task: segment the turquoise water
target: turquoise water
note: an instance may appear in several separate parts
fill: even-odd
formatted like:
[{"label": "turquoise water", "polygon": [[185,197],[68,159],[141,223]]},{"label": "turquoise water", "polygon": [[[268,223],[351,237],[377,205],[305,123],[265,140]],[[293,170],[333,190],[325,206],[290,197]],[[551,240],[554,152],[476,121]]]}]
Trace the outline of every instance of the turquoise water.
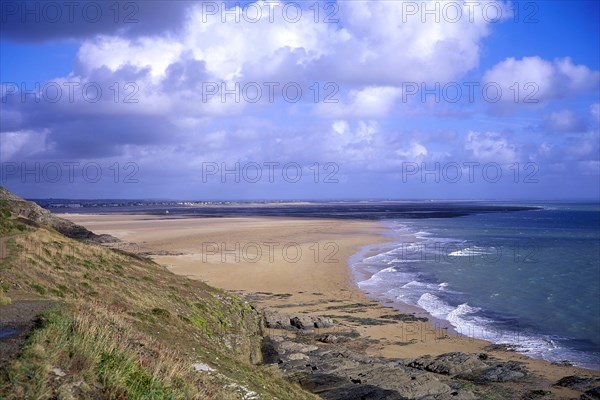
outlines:
[{"label": "turquoise water", "polygon": [[414,234],[419,239],[412,243],[399,242],[379,254],[356,262],[356,270],[368,271],[372,276],[357,276],[359,286],[376,298],[419,306],[435,317],[448,321],[458,332],[466,335],[518,346],[519,352],[553,361],[568,361],[587,368],[600,369],[600,207],[596,204],[534,204],[544,206],[542,210],[472,215],[457,218],[388,220],[386,224],[396,232]]}]

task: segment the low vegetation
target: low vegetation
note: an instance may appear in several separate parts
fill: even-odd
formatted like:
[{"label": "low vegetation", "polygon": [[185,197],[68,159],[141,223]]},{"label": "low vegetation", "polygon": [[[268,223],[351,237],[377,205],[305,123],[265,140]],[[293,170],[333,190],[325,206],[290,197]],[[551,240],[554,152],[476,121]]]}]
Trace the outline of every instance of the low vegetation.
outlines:
[{"label": "low vegetation", "polygon": [[[278,376],[277,370],[261,365],[262,324],[260,314],[243,299],[199,282],[175,275],[148,259],[94,244],[85,243],[67,238],[50,227],[27,221],[28,209],[21,201],[16,210],[11,200],[0,200],[0,304],[43,299],[56,301],[56,306],[42,316],[40,326],[31,333],[18,357],[0,369],[0,399],[35,398],[200,399],[312,399],[316,398]],[[200,363],[210,366],[215,371],[196,371],[193,366]]]}]

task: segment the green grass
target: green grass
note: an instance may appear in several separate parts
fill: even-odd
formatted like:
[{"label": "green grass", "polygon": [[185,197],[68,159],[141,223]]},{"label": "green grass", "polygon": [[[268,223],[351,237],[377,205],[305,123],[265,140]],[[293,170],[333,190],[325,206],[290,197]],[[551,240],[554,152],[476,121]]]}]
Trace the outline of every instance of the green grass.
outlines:
[{"label": "green grass", "polygon": [[58,297],[65,297],[65,293],[62,290],[58,289],[52,289],[50,290],[51,294],[52,294]]},{"label": "green grass", "polygon": [[7,296],[4,292],[4,290],[1,286],[0,289],[0,305],[7,305],[12,303],[11,298]]},{"label": "green grass", "polygon": [[134,344],[127,340],[129,335],[136,336],[125,321],[113,317],[104,309],[92,309],[82,306],[74,313],[72,309],[63,307],[44,313],[42,327],[34,331],[27,341],[19,360],[10,364],[4,372],[2,393],[10,393],[7,398],[49,398],[55,387],[59,391],[61,384],[49,370],[57,368],[66,373],[70,380],[83,380],[88,384],[78,387],[78,397],[85,398],[90,397],[133,399],[179,399],[200,398],[203,394],[208,395],[210,391],[202,391],[195,383],[201,376],[195,376],[190,366],[175,354],[151,342],[150,338],[138,338],[150,342],[151,349],[158,354],[149,357],[139,354]]},{"label": "green grass", "polygon": [[41,285],[34,283],[30,284],[30,285],[35,291],[41,295],[47,294],[45,293],[47,292],[46,288]]},{"label": "green grass", "polygon": [[166,318],[170,317],[170,312],[167,310],[163,308],[160,308],[156,307],[151,310],[152,314],[157,316]]},{"label": "green grass", "polygon": [[2,244],[2,248],[0,248],[0,269],[6,269],[10,268],[16,264],[19,260],[22,255],[22,247],[16,243],[16,241],[14,237],[9,238]]},{"label": "green grass", "polygon": [[[60,301],[65,305],[45,317],[42,327],[33,332],[20,356],[4,368],[0,365],[0,398],[67,398],[70,390],[73,398],[170,398],[233,399],[243,397],[226,384],[236,383],[260,394],[263,399],[316,399],[313,395],[286,381],[268,367],[252,365],[260,361],[261,326],[259,313],[242,299],[200,282],[177,276],[147,258],[98,246],[92,246],[66,238],[52,229],[33,228],[2,239],[11,252],[0,261],[3,280],[0,301],[43,297]],[[199,374],[189,369],[194,362],[209,362],[220,374]],[[59,368],[68,375],[60,379],[50,372],[52,368]],[[0,230],[9,225],[4,218],[0,224]],[[72,382],[83,382],[77,388],[69,387]]]}]

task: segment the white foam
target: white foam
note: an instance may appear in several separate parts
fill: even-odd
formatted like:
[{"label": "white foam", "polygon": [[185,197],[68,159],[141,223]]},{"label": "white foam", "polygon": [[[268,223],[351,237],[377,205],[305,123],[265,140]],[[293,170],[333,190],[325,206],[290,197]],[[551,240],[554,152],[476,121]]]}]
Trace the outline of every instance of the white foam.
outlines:
[{"label": "white foam", "polygon": [[396,258],[386,263],[389,265],[393,263],[414,263],[419,261],[419,260],[401,259]]},{"label": "white foam", "polygon": [[[452,248],[457,250],[448,255],[456,257],[496,257],[496,248],[492,247],[477,246],[466,240],[457,241],[453,239],[433,237],[430,232],[420,231],[414,234],[423,240],[402,244],[363,260],[369,263],[369,269],[375,272],[369,279],[358,282],[358,286],[379,298],[393,300],[420,307],[435,317],[446,320],[461,334],[470,337],[487,340],[491,342],[515,346],[519,352],[552,361],[571,360],[583,360],[579,365],[598,368],[598,357],[596,353],[590,355],[561,345],[565,338],[527,332],[521,329],[501,329],[496,321],[482,316],[482,309],[463,303],[456,307],[444,299],[448,296],[455,301],[459,298],[464,299],[464,295],[452,290],[448,282],[437,283],[426,283],[418,280],[420,275],[412,272],[408,263],[418,263],[423,261],[406,259],[405,252],[418,251],[421,246],[427,247],[431,240],[439,247],[438,243],[451,243]],[[491,292],[490,297],[498,297],[497,293]],[[459,296],[454,299],[454,294]],[[404,267],[407,272],[403,272]]]},{"label": "white foam", "polygon": [[430,235],[431,237],[432,233],[424,231],[419,231],[414,234],[416,238],[423,239],[427,239]]},{"label": "white foam", "polygon": [[452,256],[459,257],[484,256],[482,255],[494,254],[484,247],[472,246],[466,248],[452,252],[448,255]]},{"label": "white foam", "polygon": [[422,282],[414,280],[413,280],[409,282],[400,287],[403,289],[422,289],[424,288],[429,289],[433,289],[437,287],[436,285]]},{"label": "white foam", "polygon": [[442,300],[438,297],[428,292],[423,294],[422,294],[417,302],[418,305],[434,316],[439,318],[440,317],[444,318],[455,309],[447,303]]},{"label": "white foam", "polygon": [[446,316],[446,319],[456,328],[462,333],[465,334],[465,333],[473,330],[477,326],[486,325],[486,321],[481,318],[465,318],[482,310],[476,307],[470,307],[467,303],[463,303],[457,307]]}]

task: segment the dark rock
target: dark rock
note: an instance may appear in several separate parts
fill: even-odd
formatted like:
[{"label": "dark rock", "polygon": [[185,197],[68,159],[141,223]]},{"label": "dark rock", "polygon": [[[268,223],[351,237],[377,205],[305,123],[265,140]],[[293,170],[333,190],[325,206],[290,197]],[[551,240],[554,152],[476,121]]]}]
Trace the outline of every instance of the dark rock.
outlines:
[{"label": "dark rock", "polygon": [[263,312],[266,327],[274,329],[299,330],[308,330],[318,328],[326,328],[331,327],[334,325],[331,318],[320,316],[312,316],[305,314],[288,314],[275,311],[267,307]]},{"label": "dark rock", "polygon": [[517,346],[508,344],[492,344],[482,348],[486,351],[493,352],[493,351],[508,352],[514,352],[517,350]]},{"label": "dark rock", "polygon": [[268,364],[272,364],[276,363],[280,361],[278,352],[277,352],[275,343],[270,336],[266,336],[263,340],[261,347],[263,358],[263,363]]},{"label": "dark rock", "polygon": [[523,364],[512,361],[504,363],[500,363],[486,370],[479,374],[473,374],[472,380],[483,382],[505,382],[518,380],[526,376],[528,372],[526,368]]},{"label": "dark rock", "polygon": [[574,390],[583,391],[593,388],[597,384],[598,380],[597,378],[591,377],[567,376],[560,379],[555,385],[561,387],[566,387]]},{"label": "dark rock", "polygon": [[407,398],[394,391],[384,389],[370,385],[359,385],[361,386],[349,387],[343,387],[323,393],[319,393],[320,397],[329,400],[347,400],[351,399],[380,400],[406,400]]},{"label": "dark rock", "polygon": [[539,389],[541,390],[532,390],[530,391],[522,397],[522,400],[534,400],[543,398],[551,395],[552,393],[551,391],[543,390]]},{"label": "dark rock", "polygon": [[375,357],[350,351],[335,344],[318,347],[280,338],[271,341],[272,348],[265,346],[267,350],[278,355],[263,356],[266,358],[283,360],[279,365],[281,369],[289,379],[300,383],[302,387],[326,399],[473,399],[471,392],[450,387],[447,383],[441,382],[434,374],[405,367],[399,361]]},{"label": "dark rock", "polygon": [[324,343],[336,343],[340,342],[342,338],[339,337],[331,334],[325,334],[317,338],[318,341]]},{"label": "dark rock", "polygon": [[334,324],[332,319],[327,317],[318,316],[313,318],[314,326],[316,328],[328,328],[333,326]]},{"label": "dark rock", "polygon": [[290,320],[288,315],[269,309],[264,309],[263,311],[264,323],[267,328],[278,329],[292,329],[292,326],[290,324]]},{"label": "dark rock", "polygon": [[480,356],[476,354],[456,353],[447,353],[439,356],[432,360],[431,357],[427,357],[427,356],[416,359],[408,365],[409,367],[426,370],[431,372],[453,376],[460,374],[470,373],[474,371],[479,371],[489,367],[486,363],[481,360]]},{"label": "dark rock", "polygon": [[398,314],[390,314],[382,315],[381,318],[385,319],[389,319],[397,321],[408,322],[427,322],[429,319],[425,317],[418,317],[411,313],[410,314],[404,313],[400,313]]},{"label": "dark rock", "polygon": [[[357,331],[340,331],[317,334],[313,331],[319,324],[330,322],[321,317],[300,313],[285,314],[267,308],[263,313],[267,326],[293,330],[293,334],[275,336],[271,335],[265,338],[262,347],[264,362],[277,365],[287,379],[298,384],[324,399],[369,399],[472,400],[479,398],[470,390],[477,390],[478,396],[484,393],[495,393],[499,398],[522,399],[536,399],[545,397],[550,393],[543,390],[522,391],[512,386],[498,385],[493,383],[521,380],[529,374],[524,364],[514,361],[500,362],[486,353],[472,354],[456,352],[443,354],[435,357],[425,356],[412,360],[404,360],[375,357],[363,353],[365,346],[373,346],[368,337],[361,337]],[[354,339],[346,344],[339,344],[350,339]],[[585,396],[595,395],[591,392]]]},{"label": "dark rock", "polygon": [[586,391],[580,398],[582,400],[593,400],[600,399],[600,386],[598,386]]},{"label": "dark rock", "polygon": [[313,345],[308,345],[287,340],[282,340],[277,345],[277,349],[279,353],[289,353],[287,354],[296,353],[307,353],[312,352],[318,349],[318,347]]},{"label": "dark rock", "polygon": [[499,363],[491,364],[488,359],[488,355],[484,353],[480,354],[452,353],[445,353],[433,359],[429,356],[424,356],[409,362],[407,366],[413,368],[450,376],[472,381],[483,382],[501,382],[517,380],[526,376],[528,372],[525,366],[520,363],[511,361],[504,363]]},{"label": "dark rock", "polygon": [[290,324],[291,326],[301,330],[314,328],[314,324],[313,319],[309,316],[301,315],[297,315],[290,318]]},{"label": "dark rock", "polygon": [[564,366],[573,366],[573,363],[568,360],[560,360],[562,361],[558,361],[552,362],[553,365]]}]

